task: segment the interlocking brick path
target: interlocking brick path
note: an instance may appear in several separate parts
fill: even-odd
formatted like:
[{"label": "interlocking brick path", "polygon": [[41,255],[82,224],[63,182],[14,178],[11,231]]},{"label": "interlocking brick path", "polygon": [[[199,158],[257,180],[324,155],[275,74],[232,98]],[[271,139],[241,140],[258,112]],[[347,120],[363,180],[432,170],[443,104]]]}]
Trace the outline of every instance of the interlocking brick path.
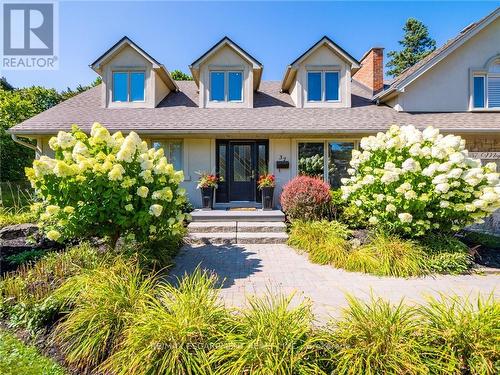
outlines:
[{"label": "interlocking brick path", "polygon": [[319,324],[323,323],[331,316],[340,316],[342,307],[346,306],[346,293],[368,301],[372,295],[382,297],[396,303],[403,298],[406,303],[424,302],[427,296],[439,296],[439,293],[477,296],[478,292],[484,295],[494,293],[495,298],[500,298],[500,275],[490,275],[430,276],[410,279],[387,277],[378,277],[359,273],[347,272],[343,270],[311,263],[304,254],[299,254],[287,245],[230,245],[184,246],[175,260],[176,264],[171,274],[175,277],[181,276],[186,272],[192,272],[197,266],[214,272],[224,281],[221,287],[221,297],[228,306],[244,306],[247,295],[263,295],[268,289],[274,292],[295,293],[295,302],[308,297],[313,303],[313,308]]}]

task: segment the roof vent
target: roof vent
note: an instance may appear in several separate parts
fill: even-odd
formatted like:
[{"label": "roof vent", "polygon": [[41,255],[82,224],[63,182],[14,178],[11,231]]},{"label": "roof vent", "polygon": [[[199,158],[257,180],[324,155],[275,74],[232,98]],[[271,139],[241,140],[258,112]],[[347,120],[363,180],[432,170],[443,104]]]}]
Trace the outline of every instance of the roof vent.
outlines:
[{"label": "roof vent", "polygon": [[462,29],[460,33],[462,34],[466,32],[470,29],[476,25],[476,22],[474,22],[470,24],[463,29]]}]

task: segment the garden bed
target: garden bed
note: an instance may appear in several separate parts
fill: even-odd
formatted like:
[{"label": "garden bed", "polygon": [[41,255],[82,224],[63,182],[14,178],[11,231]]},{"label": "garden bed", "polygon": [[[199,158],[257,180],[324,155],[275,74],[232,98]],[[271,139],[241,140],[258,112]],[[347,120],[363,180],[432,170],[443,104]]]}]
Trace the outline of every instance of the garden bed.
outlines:
[{"label": "garden bed", "polygon": [[327,264],[350,271],[371,273],[380,276],[398,276],[402,277],[421,276],[434,273],[445,274],[463,274],[478,271],[483,272],[489,269],[493,272],[497,271],[498,263],[500,256],[500,250],[488,247],[490,242],[481,237],[482,241],[476,236],[468,238],[447,235],[431,234],[423,238],[411,240],[392,235],[388,235],[364,229],[350,230],[345,224],[334,221],[295,221],[290,227],[290,233],[289,244],[301,252],[307,252],[312,263]]},{"label": "garden bed", "polygon": [[[495,345],[498,339],[498,319],[500,304],[491,296],[467,299],[451,296],[431,300],[420,306],[409,307],[402,303],[392,304],[377,298],[364,302],[348,297],[349,305],[341,316],[320,327],[313,325],[312,304],[308,301],[296,303],[291,296],[269,294],[259,298],[249,297],[247,308],[237,310],[226,308],[219,299],[217,276],[197,270],[173,285],[163,281],[134,263],[125,262],[121,257],[108,260],[89,274],[88,265],[70,276],[45,298],[70,297],[71,302],[51,321],[45,321],[35,330],[17,322],[16,334],[26,343],[36,345],[41,353],[64,365],[67,373],[84,374],[92,372],[114,374],[198,374],[221,373],[226,374],[261,373],[294,374],[403,373],[414,374],[445,370],[455,373],[494,374],[500,355]],[[4,308],[6,317],[4,328],[13,329],[13,316]]]}]

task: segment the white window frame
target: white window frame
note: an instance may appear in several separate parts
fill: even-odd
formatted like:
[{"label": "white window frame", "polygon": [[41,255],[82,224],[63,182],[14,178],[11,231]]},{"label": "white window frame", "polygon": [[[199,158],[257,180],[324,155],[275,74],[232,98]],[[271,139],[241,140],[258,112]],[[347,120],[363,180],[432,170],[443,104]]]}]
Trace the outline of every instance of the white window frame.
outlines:
[{"label": "white window frame", "polygon": [[[340,90],[341,82],[341,77],[340,70],[334,69],[307,69],[306,72],[306,101],[309,103],[337,103],[341,102],[341,88]],[[309,100],[309,73],[321,73],[321,100]],[[338,77],[338,100],[326,100],[326,73],[337,73]]]},{"label": "white window frame", "polygon": [[[484,110],[488,108],[487,105],[487,76],[484,74],[475,73],[472,77],[472,87],[471,94],[472,98],[471,105],[474,110]],[[477,77],[482,77],[483,79],[483,93],[484,103],[483,107],[475,107],[474,104],[475,99],[474,95],[475,91],[474,82],[474,78],[479,78]]]},{"label": "white window frame", "polygon": [[295,140],[294,154],[296,162],[294,170],[295,176],[299,176],[299,169],[298,165],[299,155],[299,143],[323,143],[323,156],[324,160],[323,169],[323,180],[329,184],[329,179],[328,164],[329,160],[328,151],[328,146],[330,142],[352,142],[354,146],[353,149],[358,151],[360,139],[351,138],[331,138],[325,139],[299,139]]},{"label": "white window frame", "polygon": [[485,109],[492,110],[500,110],[500,106],[496,107],[490,107],[489,104],[489,96],[488,92],[489,80],[491,78],[500,78],[500,73],[488,73],[485,78]]},{"label": "white window frame", "polygon": [[[217,69],[209,70],[209,101],[215,103],[244,103],[244,92],[245,78],[243,70],[232,70],[234,69],[227,70]],[[212,73],[224,73],[224,100],[213,100],[211,97],[211,89],[212,91],[211,82],[212,84],[211,75]],[[241,92],[241,100],[229,100],[229,73],[240,73],[242,77]]]},{"label": "white window frame", "polygon": [[[478,68],[470,68],[470,79],[469,83],[470,87],[469,94],[469,110],[475,112],[500,112],[500,107],[489,107],[489,103],[488,86],[490,77],[500,78],[500,72],[491,72],[491,67],[498,64],[500,61],[500,55],[496,55],[488,60],[486,64],[482,67]],[[474,77],[484,77],[484,107],[474,107]]]},{"label": "white window frame", "polygon": [[[117,69],[112,71],[112,84],[111,101],[114,103],[144,103],[146,100],[146,71],[141,69]],[[118,101],[114,100],[114,92],[115,88],[114,83],[114,77],[115,73],[127,73],[127,101]],[[144,73],[144,85],[143,100],[136,100],[132,101],[130,100],[131,96],[131,73]]]}]

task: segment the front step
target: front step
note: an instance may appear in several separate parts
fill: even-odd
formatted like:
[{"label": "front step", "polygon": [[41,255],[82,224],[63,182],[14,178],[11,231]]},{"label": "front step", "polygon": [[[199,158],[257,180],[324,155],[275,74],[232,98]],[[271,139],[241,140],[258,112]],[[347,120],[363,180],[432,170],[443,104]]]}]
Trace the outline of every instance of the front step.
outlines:
[{"label": "front step", "polygon": [[261,210],[249,211],[227,210],[207,210],[207,211],[196,209],[191,214],[191,222],[226,222],[230,221],[243,222],[284,222],[285,216],[283,212],[279,210],[275,210],[265,211]]},{"label": "front step", "polygon": [[195,245],[212,244],[218,245],[223,244],[237,244],[236,237],[236,232],[227,233],[229,232],[216,233],[212,232],[213,233],[189,233],[185,238],[186,243]]},{"label": "front step", "polygon": [[243,232],[253,232],[251,233],[260,232],[271,232],[282,233],[286,232],[286,226],[284,222],[237,222],[237,229],[238,233]]},{"label": "front step", "polygon": [[271,232],[265,232],[227,233],[228,232],[217,233],[211,232],[213,233],[189,233],[185,239],[186,243],[197,245],[212,244],[216,245],[225,244],[283,244],[287,242],[289,236],[285,233]]},{"label": "front step", "polygon": [[279,244],[286,243],[288,238],[285,223],[274,221],[263,221],[259,222],[253,221],[226,221],[216,222],[194,221],[187,226],[189,234],[186,238],[186,242],[192,244]]},{"label": "front step", "polygon": [[288,239],[288,234],[281,232],[282,233],[272,232],[243,232],[241,233],[237,233],[237,243],[240,244],[282,244],[286,243]]},{"label": "front step", "polygon": [[236,232],[236,221],[230,222],[191,222],[188,226],[189,233],[207,233]]}]

